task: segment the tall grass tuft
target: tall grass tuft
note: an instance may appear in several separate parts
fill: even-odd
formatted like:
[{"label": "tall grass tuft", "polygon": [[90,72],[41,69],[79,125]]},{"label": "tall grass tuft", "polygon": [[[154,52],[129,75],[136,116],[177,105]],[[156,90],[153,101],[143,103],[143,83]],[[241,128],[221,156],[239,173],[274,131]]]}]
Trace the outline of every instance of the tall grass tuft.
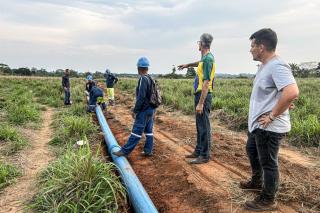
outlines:
[{"label": "tall grass tuft", "polygon": [[94,213],[99,212],[121,212],[125,211],[126,202],[126,192],[119,179],[115,174],[115,166],[111,163],[102,162],[97,156],[94,156],[90,150],[89,146],[86,146],[76,151],[71,149],[67,149],[66,153],[46,168],[42,173],[39,180],[40,188],[41,188],[39,192],[34,198],[30,207],[36,212],[59,212],[63,213],[74,212],[90,212]]},{"label": "tall grass tuft", "polygon": [[79,116],[70,115],[67,111],[66,114],[60,114],[60,117],[55,120],[54,123],[55,131],[55,135],[52,141],[51,142],[52,145],[62,145],[76,142],[85,136],[92,134],[97,132],[97,128],[93,123],[89,115],[85,115],[81,117]]},{"label": "tall grass tuft", "polygon": [[0,123],[0,141],[3,141],[9,144],[8,148],[4,149],[7,154],[11,154],[16,152],[22,149],[26,146],[28,145],[28,143],[25,138],[22,137],[15,128],[5,123]]},{"label": "tall grass tuft", "polygon": [[2,189],[7,186],[14,182],[16,177],[20,176],[21,174],[21,172],[14,166],[7,164],[5,164],[0,161],[0,189]]},{"label": "tall grass tuft", "polygon": [[22,86],[18,86],[10,95],[6,101],[5,108],[7,112],[7,117],[10,122],[18,125],[22,125],[28,122],[36,122],[40,121],[40,106],[37,104],[33,102],[33,98],[32,91],[28,90],[27,88]]}]

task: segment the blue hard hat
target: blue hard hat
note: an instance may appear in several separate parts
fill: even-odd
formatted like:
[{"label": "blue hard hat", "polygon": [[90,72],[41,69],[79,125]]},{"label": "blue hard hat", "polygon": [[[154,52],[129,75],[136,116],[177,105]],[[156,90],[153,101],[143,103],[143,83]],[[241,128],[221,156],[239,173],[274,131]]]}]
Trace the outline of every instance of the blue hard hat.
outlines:
[{"label": "blue hard hat", "polygon": [[93,76],[92,75],[88,75],[86,79],[89,81],[89,80],[93,80]]},{"label": "blue hard hat", "polygon": [[150,65],[149,61],[146,57],[143,57],[139,58],[139,59],[137,63],[137,67],[149,67]]}]

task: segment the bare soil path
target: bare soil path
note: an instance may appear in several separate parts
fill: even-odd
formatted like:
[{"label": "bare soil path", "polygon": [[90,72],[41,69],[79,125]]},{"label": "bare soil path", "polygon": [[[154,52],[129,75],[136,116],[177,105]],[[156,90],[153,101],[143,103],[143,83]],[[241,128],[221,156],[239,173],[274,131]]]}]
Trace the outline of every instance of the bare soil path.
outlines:
[{"label": "bare soil path", "polygon": [[30,147],[22,151],[10,161],[23,169],[23,175],[17,179],[16,183],[5,188],[0,195],[0,212],[11,212],[9,213],[24,212],[23,208],[25,207],[25,202],[32,198],[32,197],[37,191],[36,185],[36,181],[37,173],[49,163],[53,158],[53,154],[49,150],[49,146],[48,144],[51,138],[52,134],[52,130],[50,126],[51,122],[52,122],[53,110],[52,108],[47,108],[47,110],[43,112],[42,117],[43,121],[42,126],[39,130],[34,130],[26,129],[22,131],[28,139],[30,143]]},{"label": "bare soil path", "polygon": [[[190,165],[184,156],[192,152],[194,148],[196,136],[194,118],[175,112],[169,112],[164,109],[160,109],[156,117],[154,130],[155,144],[154,156],[148,158],[141,156],[144,140],[143,138],[128,158],[139,178],[160,212],[184,212],[188,213],[199,212],[207,213],[216,212],[248,212],[242,208],[242,204],[248,199],[252,199],[256,194],[240,190],[237,185],[239,181],[249,178],[250,174],[249,163],[245,152],[246,134],[232,131],[213,120],[213,136],[212,159],[209,163],[201,165]],[[283,147],[280,156],[280,167],[283,181],[288,181],[288,187],[280,190],[278,212],[287,213],[301,211],[301,202],[295,202],[300,198],[296,199],[288,196],[301,196],[295,189],[297,179],[302,185],[310,184],[315,188],[320,182],[320,172],[311,159],[287,147]],[[119,144],[123,145],[127,140],[131,131],[133,119],[131,117],[130,109],[133,105],[131,98],[123,94],[119,94],[116,106],[111,108],[106,114],[107,120]]]}]

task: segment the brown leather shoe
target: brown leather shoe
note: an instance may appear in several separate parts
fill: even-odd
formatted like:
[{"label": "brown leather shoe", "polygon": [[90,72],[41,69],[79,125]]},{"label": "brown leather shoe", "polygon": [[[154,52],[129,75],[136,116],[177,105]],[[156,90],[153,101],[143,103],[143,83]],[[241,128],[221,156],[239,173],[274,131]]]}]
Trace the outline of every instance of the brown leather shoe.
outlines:
[{"label": "brown leather shoe", "polygon": [[191,164],[201,164],[206,163],[210,160],[207,158],[202,157],[204,156],[200,156],[195,159],[189,162]]},{"label": "brown leather shoe", "polygon": [[241,181],[239,184],[239,185],[241,189],[250,190],[261,190],[262,188],[262,184],[257,182],[255,182],[251,180],[249,181]]},{"label": "brown leather shoe", "polygon": [[198,155],[197,154],[193,152],[192,154],[185,155],[185,158],[196,158],[200,156]]},{"label": "brown leather shoe", "polygon": [[249,201],[245,202],[244,206],[247,210],[252,211],[258,212],[265,211],[273,211],[277,209],[277,204],[274,200],[270,200],[266,199],[261,195],[260,195],[253,200],[254,201]]}]

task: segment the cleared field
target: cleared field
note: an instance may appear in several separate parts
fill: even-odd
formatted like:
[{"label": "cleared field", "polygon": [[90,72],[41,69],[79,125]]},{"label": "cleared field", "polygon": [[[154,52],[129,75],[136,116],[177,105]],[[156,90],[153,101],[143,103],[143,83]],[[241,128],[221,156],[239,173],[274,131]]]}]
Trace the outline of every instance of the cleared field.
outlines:
[{"label": "cleared field", "polygon": [[[297,80],[300,91],[300,98],[295,102],[296,108],[291,111],[292,123],[292,129],[288,138],[290,143],[300,146],[311,146],[320,147],[320,87],[320,79],[299,79]],[[214,87],[212,108],[216,113],[216,117],[233,129],[240,130],[247,130],[247,121],[249,106],[249,101],[252,88],[252,79],[216,79]],[[164,104],[178,110],[180,110],[187,114],[194,114],[193,88],[193,80],[180,80],[158,79],[159,83],[161,87]],[[121,79],[118,85],[119,89],[133,94],[137,79]]]}]

